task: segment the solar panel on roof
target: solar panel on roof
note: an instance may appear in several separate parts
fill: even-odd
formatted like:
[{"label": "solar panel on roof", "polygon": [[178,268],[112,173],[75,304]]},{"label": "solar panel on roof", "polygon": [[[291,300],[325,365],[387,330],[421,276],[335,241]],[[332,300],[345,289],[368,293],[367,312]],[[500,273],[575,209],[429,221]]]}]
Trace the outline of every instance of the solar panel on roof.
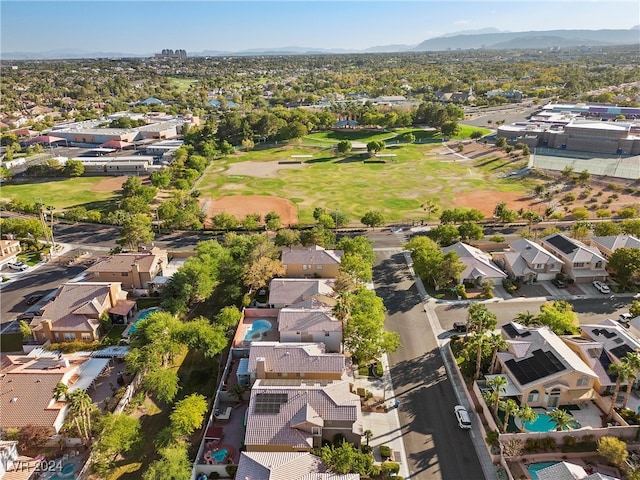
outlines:
[{"label": "solar panel on roof", "polygon": [[627,345],[625,344],[619,346],[612,349],[610,349],[610,351],[616,358],[621,359],[627,355],[628,353],[632,353],[633,351],[634,350]]},{"label": "solar panel on roof", "polygon": [[570,254],[578,248],[575,244],[571,242],[566,238],[560,235],[556,235],[547,239],[546,241],[561,251],[566,254]]},{"label": "solar panel on roof", "polygon": [[503,328],[504,330],[510,338],[515,338],[513,337],[517,336],[517,332],[515,328],[512,324],[507,324],[503,326]]},{"label": "solar panel on roof", "polygon": [[276,414],[280,412],[280,409],[283,404],[287,403],[288,399],[288,394],[284,393],[260,393],[256,395],[254,413],[259,414]]},{"label": "solar panel on roof", "polygon": [[609,374],[609,366],[610,366],[612,362],[606,351],[603,350],[599,358],[599,361],[602,366],[604,370],[607,374],[611,382],[615,382],[616,381],[616,377]]},{"label": "solar panel on roof", "polygon": [[561,361],[557,358],[553,352],[549,351],[546,352],[539,349],[532,352],[532,356],[516,362],[514,358],[504,363],[510,370],[522,386],[543,377],[557,373],[566,369]]}]

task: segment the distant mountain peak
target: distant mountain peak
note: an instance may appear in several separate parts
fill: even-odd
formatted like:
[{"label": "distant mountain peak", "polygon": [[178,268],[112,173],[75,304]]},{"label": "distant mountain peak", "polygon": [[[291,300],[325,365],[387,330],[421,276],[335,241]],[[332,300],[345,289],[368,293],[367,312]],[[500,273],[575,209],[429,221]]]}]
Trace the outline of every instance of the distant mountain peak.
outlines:
[{"label": "distant mountain peak", "polygon": [[490,34],[505,33],[509,33],[509,31],[502,31],[496,28],[491,27],[481,29],[473,30],[469,30],[447,33],[433,38],[443,38],[456,36],[461,35],[477,35]]}]

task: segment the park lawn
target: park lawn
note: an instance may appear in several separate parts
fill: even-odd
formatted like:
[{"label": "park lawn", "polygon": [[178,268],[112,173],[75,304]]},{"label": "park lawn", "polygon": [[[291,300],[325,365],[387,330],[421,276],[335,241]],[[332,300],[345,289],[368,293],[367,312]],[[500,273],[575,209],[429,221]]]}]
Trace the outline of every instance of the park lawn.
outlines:
[{"label": "park lawn", "polygon": [[177,85],[179,93],[185,92],[189,90],[193,84],[197,83],[198,81],[197,79],[183,78],[170,77],[169,80],[175,85]]},{"label": "park lawn", "polygon": [[[236,158],[229,157],[216,162],[215,167],[206,171],[198,187],[202,195],[214,198],[229,195],[269,195],[290,199],[298,206],[300,223],[313,223],[312,210],[318,206],[341,209],[351,215],[351,221],[357,221],[369,210],[379,210],[388,222],[424,219],[424,213],[420,206],[426,199],[435,199],[442,208],[452,208],[457,195],[479,190],[511,192],[524,192],[531,188],[524,182],[501,178],[493,173],[476,168],[473,162],[460,162],[444,161],[432,154],[433,144],[400,144],[388,146],[381,154],[395,153],[397,157],[377,157],[351,156],[344,158],[322,151],[322,162],[319,151],[308,147],[276,147],[272,152],[273,161],[289,160],[292,152],[315,152],[319,155],[305,161],[303,169],[282,169],[276,178],[263,178],[244,175],[229,176],[225,174],[226,166],[233,162],[249,160],[265,162],[269,159],[269,150],[248,153]],[[380,163],[363,163],[364,158]]]},{"label": "park lawn", "polygon": [[113,192],[92,191],[92,187],[106,178],[104,177],[77,177],[36,182],[25,184],[5,184],[2,188],[2,198],[11,200],[15,199],[30,200],[34,202],[42,201],[45,205],[50,205],[57,209],[68,208],[111,199],[115,196]]},{"label": "park lawn", "polygon": [[451,139],[458,140],[466,139],[470,138],[471,133],[475,131],[480,131],[484,135],[486,135],[492,131],[492,130],[485,128],[468,125],[463,124],[459,124],[460,132],[455,136]]}]

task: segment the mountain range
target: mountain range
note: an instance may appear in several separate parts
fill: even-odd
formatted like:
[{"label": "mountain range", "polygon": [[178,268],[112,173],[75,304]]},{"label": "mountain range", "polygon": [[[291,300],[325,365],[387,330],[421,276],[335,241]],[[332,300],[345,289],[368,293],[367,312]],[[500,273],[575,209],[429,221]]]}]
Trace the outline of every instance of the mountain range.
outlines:
[{"label": "mountain range", "polygon": [[[451,33],[428,39],[417,45],[404,45],[400,44],[376,46],[362,50],[352,49],[338,49],[295,47],[252,49],[239,51],[207,50],[196,52],[188,52],[188,57],[217,56],[295,55],[367,53],[419,52],[480,49],[531,49],[566,48],[582,46],[640,45],[640,25],[627,30],[566,30],[507,32],[492,28]],[[28,60],[94,58],[150,57],[154,54],[134,54],[119,52],[95,52],[78,49],[64,49],[42,52],[12,52],[2,53],[2,60]]]}]

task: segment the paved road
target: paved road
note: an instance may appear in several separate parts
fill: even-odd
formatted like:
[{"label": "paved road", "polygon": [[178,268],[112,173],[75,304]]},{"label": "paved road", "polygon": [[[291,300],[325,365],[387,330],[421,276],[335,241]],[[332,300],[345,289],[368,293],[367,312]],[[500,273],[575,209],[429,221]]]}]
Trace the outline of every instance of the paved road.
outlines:
[{"label": "paved road", "polygon": [[[607,318],[617,319],[620,313],[628,312],[633,299],[629,297],[619,298],[605,297],[601,298],[594,298],[569,300],[578,316],[581,324],[589,324],[598,323]],[[540,305],[545,302],[537,300],[518,299],[517,301],[510,301],[495,303],[487,303],[487,308],[498,316],[498,325],[502,325],[512,320],[518,313],[528,311],[534,314],[538,314]],[[452,329],[454,321],[466,321],[468,306],[462,305],[443,304],[436,307],[436,312],[442,328],[446,330]]]},{"label": "paved road", "polygon": [[[382,297],[388,310],[386,329],[400,333],[402,348],[389,356],[391,375],[396,396],[400,401],[399,413],[401,430],[397,435],[403,435],[412,479],[447,480],[483,479],[482,470],[471,441],[470,432],[459,429],[453,415],[453,407],[457,402],[453,388],[447,376],[434,334],[430,329],[423,306],[402,254],[383,247],[384,251],[376,251],[376,264],[374,268],[374,284],[378,295]],[[388,244],[393,244],[392,237],[384,237]]]}]

